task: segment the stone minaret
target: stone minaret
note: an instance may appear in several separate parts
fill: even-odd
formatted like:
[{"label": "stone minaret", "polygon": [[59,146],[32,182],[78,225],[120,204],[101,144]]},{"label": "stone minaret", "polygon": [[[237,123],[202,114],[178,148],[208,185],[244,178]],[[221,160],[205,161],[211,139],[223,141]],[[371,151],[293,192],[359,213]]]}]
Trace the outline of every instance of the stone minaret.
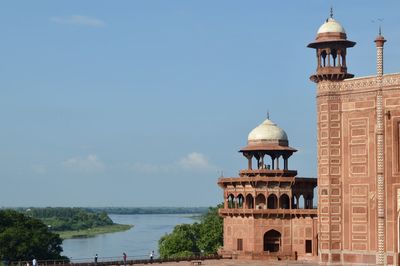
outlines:
[{"label": "stone minaret", "polygon": [[377,205],[378,219],[377,242],[378,252],[377,261],[377,265],[386,265],[385,257],[386,259],[385,246],[385,186],[384,151],[384,117],[382,93],[383,62],[383,46],[386,41],[379,31],[379,34],[375,40],[377,51],[377,81],[378,87],[376,99],[376,112],[377,120],[376,124],[377,158],[377,175],[376,179],[377,185]]},{"label": "stone minaret", "polygon": [[307,46],[316,49],[317,63],[316,73],[311,75],[310,79],[317,84],[317,110],[318,120],[317,124],[318,130],[317,140],[318,150],[318,219],[319,227],[318,231],[319,243],[319,254],[321,262],[330,263],[341,263],[343,260],[343,251],[345,244],[345,240],[343,235],[344,225],[343,209],[345,204],[342,196],[345,192],[342,185],[344,183],[343,170],[344,161],[342,157],[345,146],[342,139],[343,132],[342,123],[342,100],[340,94],[340,85],[345,79],[352,78],[354,75],[347,72],[347,64],[346,59],[347,49],[354,46],[355,42],[347,40],[347,35],[342,25],[332,18],[332,14],[318,30],[316,40]]}]

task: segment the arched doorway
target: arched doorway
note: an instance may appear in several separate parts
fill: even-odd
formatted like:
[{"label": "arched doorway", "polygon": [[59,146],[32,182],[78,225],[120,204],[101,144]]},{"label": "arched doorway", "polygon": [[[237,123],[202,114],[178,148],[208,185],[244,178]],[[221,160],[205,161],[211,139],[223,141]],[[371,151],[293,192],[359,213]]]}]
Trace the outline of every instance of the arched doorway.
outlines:
[{"label": "arched doorway", "polygon": [[275,230],[270,230],[264,234],[264,251],[275,252],[279,252],[280,248],[281,237],[281,233]]}]

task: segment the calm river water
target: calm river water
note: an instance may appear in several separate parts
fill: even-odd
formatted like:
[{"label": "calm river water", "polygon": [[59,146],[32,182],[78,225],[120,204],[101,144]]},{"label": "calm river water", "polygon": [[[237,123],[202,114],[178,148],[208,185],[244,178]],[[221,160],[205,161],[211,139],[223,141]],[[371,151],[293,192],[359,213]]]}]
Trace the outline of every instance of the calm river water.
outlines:
[{"label": "calm river water", "polygon": [[189,224],[196,222],[187,215],[166,214],[162,215],[156,214],[151,215],[108,215],[114,222],[122,224],[132,224],[135,226],[127,231],[115,233],[99,235],[91,238],[75,239],[68,239],[63,241],[63,248],[64,252],[62,254],[68,257],[74,262],[92,260],[96,253],[99,257],[99,262],[103,259],[110,259],[113,257],[122,257],[122,253],[125,252],[129,259],[147,259],[153,249],[157,258],[158,254],[158,241],[164,234],[172,232],[175,225],[184,223]]}]

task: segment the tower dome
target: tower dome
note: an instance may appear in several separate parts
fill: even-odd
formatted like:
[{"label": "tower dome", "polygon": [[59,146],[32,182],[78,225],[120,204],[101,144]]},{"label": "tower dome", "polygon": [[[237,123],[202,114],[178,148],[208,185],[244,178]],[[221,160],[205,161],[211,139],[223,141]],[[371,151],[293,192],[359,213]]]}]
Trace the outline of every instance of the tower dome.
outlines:
[{"label": "tower dome", "polygon": [[265,121],[251,131],[248,136],[248,145],[273,144],[283,146],[288,146],[288,138],[286,132],[269,119],[266,119]]},{"label": "tower dome", "polygon": [[323,24],[322,24],[318,30],[317,34],[326,33],[341,33],[345,34],[346,33],[345,30],[341,24],[331,17],[327,19],[326,20]]}]

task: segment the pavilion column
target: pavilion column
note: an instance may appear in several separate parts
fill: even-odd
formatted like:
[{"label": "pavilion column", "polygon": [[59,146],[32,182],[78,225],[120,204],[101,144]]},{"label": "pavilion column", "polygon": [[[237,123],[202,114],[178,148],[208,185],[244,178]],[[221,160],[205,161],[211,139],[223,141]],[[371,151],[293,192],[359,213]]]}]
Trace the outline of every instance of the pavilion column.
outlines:
[{"label": "pavilion column", "polygon": [[322,67],[321,66],[321,54],[319,50],[317,50],[317,58],[318,62],[317,65],[318,63],[318,68]]},{"label": "pavilion column", "polygon": [[279,170],[279,157],[281,156],[277,156],[276,159],[276,169]]},{"label": "pavilion column", "polygon": [[253,155],[248,153],[244,153],[244,155],[248,160],[248,170],[252,170],[252,161]]},{"label": "pavilion column", "polygon": [[275,168],[275,156],[272,156],[271,154],[271,163],[272,161],[271,169],[274,170]]},{"label": "pavilion column", "polygon": [[343,53],[342,56],[342,66],[345,67],[346,67],[346,51],[345,50],[341,52]]},{"label": "pavilion column", "polygon": [[260,156],[256,153],[255,152],[254,156],[257,161],[257,169],[259,169],[260,161]]},{"label": "pavilion column", "polygon": [[288,170],[288,160],[289,156],[285,155],[284,157],[283,155],[284,163],[284,170]]}]

